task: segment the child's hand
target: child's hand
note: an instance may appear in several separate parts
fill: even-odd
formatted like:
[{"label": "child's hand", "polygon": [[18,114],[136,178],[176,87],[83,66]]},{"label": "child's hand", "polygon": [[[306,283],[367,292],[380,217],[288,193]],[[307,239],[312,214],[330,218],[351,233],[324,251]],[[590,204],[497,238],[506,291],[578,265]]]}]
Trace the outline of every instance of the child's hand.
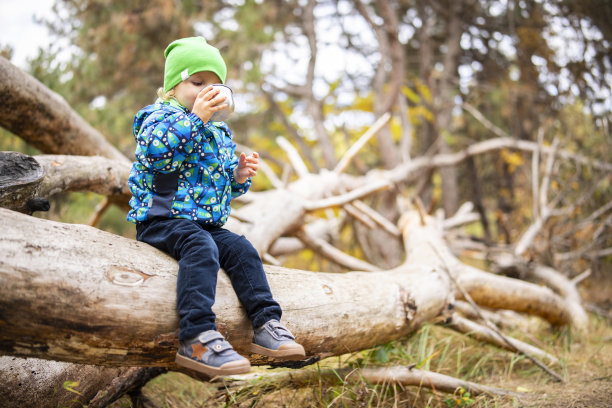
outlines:
[{"label": "child's hand", "polygon": [[237,183],[241,184],[245,182],[249,177],[253,177],[257,174],[258,166],[258,157],[259,157],[257,152],[254,152],[247,157],[245,153],[241,153],[238,164],[234,171],[234,179]]},{"label": "child's hand", "polygon": [[222,102],[226,101],[226,97],[219,95],[220,91],[219,89],[215,89],[211,84],[198,93],[194,102],[192,110],[192,113],[196,114],[204,123],[207,123],[215,112],[219,111],[228,106]]}]

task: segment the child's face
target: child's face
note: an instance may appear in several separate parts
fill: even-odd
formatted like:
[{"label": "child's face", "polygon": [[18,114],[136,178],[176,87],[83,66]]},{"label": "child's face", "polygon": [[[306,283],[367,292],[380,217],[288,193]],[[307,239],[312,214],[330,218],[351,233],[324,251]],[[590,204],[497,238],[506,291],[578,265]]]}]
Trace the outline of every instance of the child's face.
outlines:
[{"label": "child's face", "polygon": [[174,89],[175,93],[175,97],[180,104],[184,106],[190,111],[192,111],[195,100],[200,91],[206,87],[213,84],[220,84],[221,82],[217,75],[209,71],[202,71],[192,75],[178,84]]}]

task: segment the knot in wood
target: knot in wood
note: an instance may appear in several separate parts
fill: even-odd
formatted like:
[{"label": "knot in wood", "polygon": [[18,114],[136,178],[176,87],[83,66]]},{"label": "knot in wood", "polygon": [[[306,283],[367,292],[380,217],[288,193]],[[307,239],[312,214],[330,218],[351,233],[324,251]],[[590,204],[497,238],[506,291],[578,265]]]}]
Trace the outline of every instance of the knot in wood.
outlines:
[{"label": "knot in wood", "polygon": [[138,286],[143,284],[151,276],[140,271],[128,269],[123,267],[119,267],[113,266],[108,270],[107,275],[108,280],[112,283],[117,285],[124,286]]},{"label": "knot in wood", "polygon": [[415,315],[416,315],[417,307],[416,303],[410,292],[402,287],[400,287],[400,300],[403,306],[406,318],[407,321],[412,321]]}]

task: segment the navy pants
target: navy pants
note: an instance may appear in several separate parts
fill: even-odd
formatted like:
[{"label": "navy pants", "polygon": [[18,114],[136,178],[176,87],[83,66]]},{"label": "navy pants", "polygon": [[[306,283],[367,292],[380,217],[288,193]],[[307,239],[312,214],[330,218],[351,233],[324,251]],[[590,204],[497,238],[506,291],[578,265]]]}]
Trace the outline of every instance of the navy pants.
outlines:
[{"label": "navy pants", "polygon": [[193,221],[185,219],[166,219],[158,218],[137,224],[137,239],[153,246],[169,254],[178,261],[179,267],[177,286],[177,309],[180,319],[179,341],[190,339],[207,330],[216,330],[215,315],[212,309],[214,301],[219,268],[223,268],[227,274],[237,295],[255,329],[269,320],[274,319],[280,320],[282,311],[278,303],[274,300],[258,253],[247,239],[228,230],[218,227],[205,227]]}]

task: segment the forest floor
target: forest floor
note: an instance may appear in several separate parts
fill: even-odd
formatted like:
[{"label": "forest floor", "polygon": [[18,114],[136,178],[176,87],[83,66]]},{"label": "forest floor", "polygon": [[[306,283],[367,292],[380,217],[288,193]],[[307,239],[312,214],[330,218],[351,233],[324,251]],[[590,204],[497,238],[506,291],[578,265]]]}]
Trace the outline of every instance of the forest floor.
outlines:
[{"label": "forest floor", "polygon": [[[365,366],[372,367],[416,364],[421,368],[457,377],[461,379],[525,394],[520,398],[482,396],[474,397],[464,393],[451,395],[416,387],[406,387],[383,384],[374,385],[366,382],[339,378],[332,383],[320,380],[298,388],[287,387],[275,388],[265,378],[267,373],[277,373],[287,369],[270,370],[264,367],[253,368],[253,372],[262,374],[262,379],[252,381],[249,386],[238,388],[217,383],[202,383],[180,373],[170,372],[150,381],[143,389],[142,406],[146,408],[207,407],[410,407],[418,408],[453,407],[522,407],[607,408],[612,406],[612,282],[592,286],[583,296],[608,316],[590,313],[589,334],[574,340],[567,332],[554,331],[536,318],[530,321],[530,327],[514,330],[508,334],[535,345],[560,358],[561,364],[548,366],[566,379],[563,383],[557,381],[527,359],[471,339],[442,326],[426,325],[409,339],[390,343],[371,350],[328,359],[301,370],[318,370],[351,366]],[[112,408],[132,406],[124,399],[113,403]]]}]

